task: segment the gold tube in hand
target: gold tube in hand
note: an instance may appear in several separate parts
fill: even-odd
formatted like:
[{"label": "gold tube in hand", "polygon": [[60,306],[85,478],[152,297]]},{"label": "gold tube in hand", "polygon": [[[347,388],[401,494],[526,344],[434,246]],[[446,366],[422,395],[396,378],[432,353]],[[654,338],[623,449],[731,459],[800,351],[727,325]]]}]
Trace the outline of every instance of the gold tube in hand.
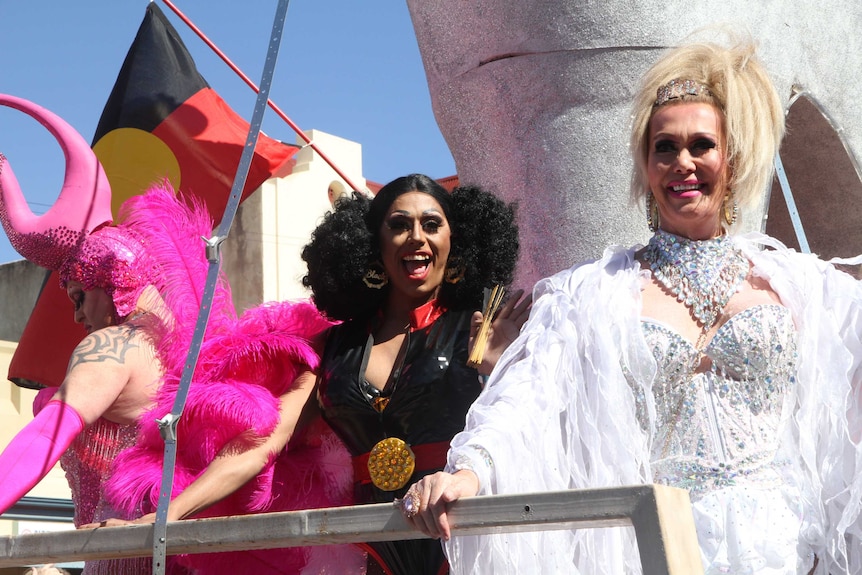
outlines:
[{"label": "gold tube in hand", "polygon": [[482,321],[474,341],[474,345],[467,361],[468,367],[478,368],[483,361],[485,349],[487,345],[489,332],[491,323],[502,301],[505,291],[504,286],[498,284],[493,287],[488,297],[488,291],[486,288],[486,300],[484,304],[483,316]]}]

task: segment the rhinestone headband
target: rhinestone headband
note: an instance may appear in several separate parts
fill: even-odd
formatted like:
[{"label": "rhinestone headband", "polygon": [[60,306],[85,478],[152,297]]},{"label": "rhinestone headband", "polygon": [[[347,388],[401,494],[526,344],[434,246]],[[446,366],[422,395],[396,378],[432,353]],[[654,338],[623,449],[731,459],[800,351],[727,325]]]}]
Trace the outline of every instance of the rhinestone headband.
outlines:
[{"label": "rhinestone headband", "polygon": [[693,80],[677,78],[658,88],[655,101],[653,107],[658,107],[672,100],[680,99],[689,96],[697,96],[702,95],[712,97],[712,93],[705,85]]}]

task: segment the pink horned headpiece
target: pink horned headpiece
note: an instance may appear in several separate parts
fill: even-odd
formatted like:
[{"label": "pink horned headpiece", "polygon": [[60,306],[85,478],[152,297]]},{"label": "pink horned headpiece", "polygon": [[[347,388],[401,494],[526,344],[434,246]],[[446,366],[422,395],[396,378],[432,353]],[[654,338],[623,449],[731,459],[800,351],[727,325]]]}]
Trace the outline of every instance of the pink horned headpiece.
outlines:
[{"label": "pink horned headpiece", "polygon": [[118,317],[124,318],[134,311],[141,292],[156,276],[156,266],[145,253],[145,240],[126,226],[110,226],[112,219],[110,186],[100,163],[86,142],[70,125],[53,113],[24,99],[0,94],[0,104],[20,110],[35,118],[55,136],[64,152],[66,163],[65,180],[58,199],[48,212],[40,217],[35,216],[28,207],[15,177],[5,158],[0,153],[0,220],[14,248],[24,257],[42,267],[59,271],[62,287],[72,280],[81,283],[86,291],[101,287],[112,298]]},{"label": "pink horned headpiece", "polygon": [[52,112],[21,98],[0,93],[0,104],[26,113],[46,127],[58,141],[65,155],[66,167],[64,183],[57,200],[48,212],[41,216],[35,216],[28,207],[17,181],[6,158],[0,153],[0,221],[16,251],[28,260],[48,269],[57,270],[68,257],[77,250],[89,232],[112,221],[111,208],[111,190],[103,169],[89,146],[74,128]]}]

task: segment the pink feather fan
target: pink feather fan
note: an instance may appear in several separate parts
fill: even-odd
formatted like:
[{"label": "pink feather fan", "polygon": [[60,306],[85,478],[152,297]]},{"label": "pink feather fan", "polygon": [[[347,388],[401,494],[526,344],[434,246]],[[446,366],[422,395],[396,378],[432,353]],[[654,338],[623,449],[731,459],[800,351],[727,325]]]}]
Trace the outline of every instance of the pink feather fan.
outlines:
[{"label": "pink feather fan", "polygon": [[[180,493],[199,476],[230,441],[232,448],[245,449],[264,439],[278,424],[280,399],[301,372],[318,367],[319,357],[311,342],[331,325],[309,302],[284,302],[263,304],[249,310],[237,320],[226,279],[220,277],[203,343],[179,426],[173,496]],[[167,320],[153,326],[154,342],[165,373],[154,407],[141,417],[137,444],[119,455],[105,493],[110,503],[127,516],[137,516],[156,510],[161,480],[164,446],[156,420],[171,412],[193,334],[208,270],[201,236],[210,237],[212,225],[205,208],[193,200],[184,200],[189,209],[180,209],[167,183],[124,203],[123,221],[147,240],[147,248],[161,267],[158,287],[165,303]],[[291,441],[288,449],[273,458],[250,483],[198,516],[218,516],[346,505],[352,503],[352,469],[347,451],[325,423],[319,419]],[[346,548],[294,549],[184,556],[181,562],[204,573],[232,573],[256,563],[260,572],[299,572],[335,559],[351,573],[361,561],[361,554]],[[264,565],[275,560],[279,567],[270,571]]]}]

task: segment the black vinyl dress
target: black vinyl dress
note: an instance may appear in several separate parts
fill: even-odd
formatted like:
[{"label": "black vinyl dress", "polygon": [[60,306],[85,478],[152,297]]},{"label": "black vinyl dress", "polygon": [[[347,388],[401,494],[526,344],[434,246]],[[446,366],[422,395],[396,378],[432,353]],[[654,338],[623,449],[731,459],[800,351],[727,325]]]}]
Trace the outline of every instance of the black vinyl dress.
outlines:
[{"label": "black vinyl dress", "polygon": [[[445,442],[443,453],[454,435],[464,429],[466,412],[481,390],[480,376],[476,370],[467,366],[470,311],[450,312],[435,307],[433,301],[414,312],[416,318],[407,335],[402,364],[393,366],[393,377],[383,392],[378,392],[364,378],[363,361],[372,344],[367,325],[349,321],[331,328],[322,359],[318,384],[319,401],[323,416],[354,457],[366,454],[381,440],[392,437],[400,438],[412,447]],[[435,575],[446,572],[441,545],[437,540],[422,540],[369,543],[369,553],[382,559],[394,575]],[[369,482],[356,482],[356,499],[358,503],[390,502],[404,494],[409,486],[425,475],[442,470],[446,456],[423,462],[417,453],[416,470],[407,484],[397,491],[382,491]],[[372,405],[377,394],[389,399],[381,413]]]}]

